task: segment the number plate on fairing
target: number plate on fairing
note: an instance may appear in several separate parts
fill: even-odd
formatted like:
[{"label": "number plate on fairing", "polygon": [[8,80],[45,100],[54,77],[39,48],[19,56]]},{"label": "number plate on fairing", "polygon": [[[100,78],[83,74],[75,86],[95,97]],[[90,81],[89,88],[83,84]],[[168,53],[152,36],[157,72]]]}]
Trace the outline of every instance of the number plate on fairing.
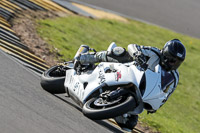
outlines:
[{"label": "number plate on fairing", "polygon": [[68,90],[70,95],[76,95],[74,96],[78,97],[78,99],[82,99],[84,95],[84,91],[83,84],[79,82],[77,75],[73,75],[72,72],[73,71],[75,70],[69,70],[71,71],[66,71],[66,75],[71,75],[68,77],[66,77],[65,84],[65,88],[66,86]]}]

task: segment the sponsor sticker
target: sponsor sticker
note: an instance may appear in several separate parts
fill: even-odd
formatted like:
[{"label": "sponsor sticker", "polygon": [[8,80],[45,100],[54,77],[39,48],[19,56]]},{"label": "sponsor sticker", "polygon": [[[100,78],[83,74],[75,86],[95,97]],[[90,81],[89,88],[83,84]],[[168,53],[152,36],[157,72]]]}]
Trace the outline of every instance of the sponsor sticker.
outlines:
[{"label": "sponsor sticker", "polygon": [[116,73],[115,80],[118,81],[119,81],[120,78],[121,80],[122,74],[121,76],[121,71],[117,71]]},{"label": "sponsor sticker", "polygon": [[105,82],[106,81],[105,76],[102,70],[100,70],[99,73],[99,77],[98,77],[100,80],[99,84],[101,84]]}]

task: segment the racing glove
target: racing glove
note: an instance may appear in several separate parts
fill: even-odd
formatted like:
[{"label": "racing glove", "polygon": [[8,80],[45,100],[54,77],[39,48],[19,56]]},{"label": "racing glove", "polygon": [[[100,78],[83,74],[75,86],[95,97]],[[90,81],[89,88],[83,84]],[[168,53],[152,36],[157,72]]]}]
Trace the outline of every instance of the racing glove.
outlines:
[{"label": "racing glove", "polygon": [[141,66],[142,67],[146,69],[148,67],[147,63],[146,65],[147,60],[146,56],[140,51],[138,51],[134,53],[133,56],[133,60],[134,60],[140,64]]}]

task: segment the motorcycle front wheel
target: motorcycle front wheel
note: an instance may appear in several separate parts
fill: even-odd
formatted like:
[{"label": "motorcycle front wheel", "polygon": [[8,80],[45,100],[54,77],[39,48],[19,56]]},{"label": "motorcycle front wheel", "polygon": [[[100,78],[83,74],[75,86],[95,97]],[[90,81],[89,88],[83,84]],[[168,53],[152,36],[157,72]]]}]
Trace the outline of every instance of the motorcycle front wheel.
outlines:
[{"label": "motorcycle front wheel", "polygon": [[63,72],[59,70],[61,66],[54,66],[48,69],[43,73],[41,77],[41,81],[40,83],[43,89],[50,93],[55,94],[59,94],[64,93],[66,92],[64,86],[65,76],[65,72]]},{"label": "motorcycle front wheel", "polygon": [[133,96],[129,95],[130,96],[122,97],[121,97],[111,102],[102,101],[98,98],[92,98],[85,103],[82,110],[84,115],[91,119],[97,120],[104,119],[113,118],[126,113],[133,110],[136,106],[136,102]]}]

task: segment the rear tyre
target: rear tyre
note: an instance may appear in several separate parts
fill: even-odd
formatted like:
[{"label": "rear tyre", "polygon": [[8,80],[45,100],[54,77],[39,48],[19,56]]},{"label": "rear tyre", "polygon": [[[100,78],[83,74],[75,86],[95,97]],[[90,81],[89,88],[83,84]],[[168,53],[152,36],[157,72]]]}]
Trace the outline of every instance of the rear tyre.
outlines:
[{"label": "rear tyre", "polygon": [[113,104],[111,103],[101,105],[95,104],[98,102],[99,98],[93,98],[87,101],[84,105],[82,110],[84,115],[91,119],[95,119],[96,120],[112,118],[126,113],[132,110],[136,107],[136,103],[134,97],[130,95],[131,96],[121,97],[121,99],[116,99]]},{"label": "rear tyre", "polygon": [[40,82],[43,89],[49,92],[50,93],[55,94],[59,94],[67,92],[65,90],[64,84],[65,78],[65,72],[59,72],[58,70],[60,66],[54,66],[50,68],[43,73],[41,77],[41,82]]}]

